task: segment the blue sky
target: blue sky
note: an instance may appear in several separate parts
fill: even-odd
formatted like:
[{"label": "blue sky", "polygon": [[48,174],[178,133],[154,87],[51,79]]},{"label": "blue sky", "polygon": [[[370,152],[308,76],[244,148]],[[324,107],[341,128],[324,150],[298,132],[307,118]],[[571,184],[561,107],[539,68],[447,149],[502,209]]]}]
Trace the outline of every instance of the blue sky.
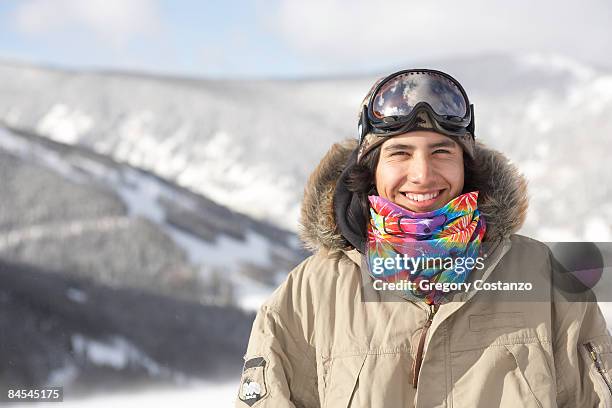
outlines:
[{"label": "blue sky", "polygon": [[437,0],[422,2],[407,0],[383,0],[375,2],[367,0],[247,0],[205,1],[183,0],[6,0],[0,3],[0,58],[67,67],[130,70],[203,77],[294,77],[380,71],[403,64],[408,65],[435,58],[498,52],[518,53],[537,52],[560,54],[590,64],[612,67],[611,37],[612,5],[608,0],[586,0],[578,4],[547,0],[516,0],[512,2]]}]

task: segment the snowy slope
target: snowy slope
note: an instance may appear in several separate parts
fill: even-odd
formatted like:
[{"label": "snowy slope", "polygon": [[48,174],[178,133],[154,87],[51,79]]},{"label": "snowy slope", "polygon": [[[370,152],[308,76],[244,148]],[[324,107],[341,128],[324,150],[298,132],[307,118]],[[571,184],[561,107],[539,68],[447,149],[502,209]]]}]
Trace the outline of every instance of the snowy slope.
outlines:
[{"label": "snowy slope", "polygon": [[[293,233],[235,212],[152,175],[85,150],[53,142],[47,142],[35,135],[10,131],[0,128],[0,151],[9,152],[33,169],[23,183],[36,184],[38,172],[54,173],[74,188],[63,194],[65,203],[57,208],[46,206],[44,192],[33,192],[39,211],[31,200],[32,211],[19,212],[8,203],[3,206],[2,222],[9,225],[0,225],[0,255],[5,259],[33,264],[62,271],[73,269],[79,265],[61,245],[70,245],[70,240],[84,241],[87,234],[109,234],[118,229],[128,229],[135,220],[144,220],[164,234],[183,252],[187,269],[195,270],[194,282],[200,282],[205,287],[222,292],[196,295],[195,300],[206,302],[230,298],[246,309],[255,310],[292,267],[306,256]],[[64,207],[76,211],[84,204],[78,193],[80,186],[96,186],[123,203],[125,208],[124,212],[106,213],[96,216],[87,215],[63,217],[59,213]],[[150,267],[146,264],[129,268],[119,268],[119,275],[112,278],[105,276],[95,278],[102,283],[123,286],[149,287],[152,279],[161,280],[159,284],[162,288],[171,287],[171,282],[163,282],[160,271],[148,271],[152,276],[145,278],[141,271]],[[80,267],[93,278],[91,265],[101,264],[98,269],[105,275],[109,266],[102,250],[85,256],[87,264]],[[62,257],[43,255],[51,249],[33,251],[27,248],[46,245],[68,254]],[[4,177],[0,185],[20,183],[7,173],[0,172]],[[32,218],[37,211],[50,213],[48,217],[41,219]],[[124,253],[116,253],[113,258],[120,258]],[[125,246],[120,252],[130,253]],[[152,240],[142,245],[153,245]],[[133,230],[134,242],[138,239]]]},{"label": "snowy slope", "polygon": [[[261,218],[268,217],[282,225],[289,224],[294,228],[305,174],[322,153],[329,140],[347,135],[345,131],[332,123],[323,127],[316,125],[322,116],[309,102],[318,95],[323,95],[335,109],[347,97],[340,93],[336,99],[323,94],[330,84],[257,82],[226,82],[163,80],[113,75],[52,71],[30,67],[3,65],[0,69],[0,116],[10,125],[40,133],[58,141],[83,145],[131,165],[152,171],[156,174],[202,193],[229,207]],[[352,117],[352,100],[348,99],[343,110],[348,122]],[[306,109],[286,109],[302,103]],[[278,222],[281,216],[288,221]]]}]

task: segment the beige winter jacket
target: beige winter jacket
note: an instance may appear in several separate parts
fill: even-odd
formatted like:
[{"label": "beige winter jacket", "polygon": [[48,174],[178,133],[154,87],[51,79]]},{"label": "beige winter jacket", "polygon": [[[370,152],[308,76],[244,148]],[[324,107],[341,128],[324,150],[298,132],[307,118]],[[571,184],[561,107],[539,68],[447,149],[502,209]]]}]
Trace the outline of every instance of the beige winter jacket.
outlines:
[{"label": "beige winter jacket", "polygon": [[[463,294],[434,310],[421,303],[412,302],[373,290],[372,281],[360,253],[346,248],[334,222],[332,201],[335,182],[356,143],[347,142],[333,146],[312,175],[306,188],[302,212],[302,238],[317,252],[295,268],[259,310],[252,329],[235,407],[403,407],[429,408],[434,407],[612,407],[612,341],[599,308],[595,302],[566,302],[554,288],[549,288],[550,302],[518,301],[483,301],[480,293]],[[513,234],[523,222],[527,206],[525,181],[502,155],[479,144],[476,157],[483,162],[488,181],[480,188],[479,208],[488,221],[485,242],[501,242],[488,252],[484,269],[471,275],[469,279],[519,281],[541,275],[543,283],[551,266],[548,248],[537,241]]]}]

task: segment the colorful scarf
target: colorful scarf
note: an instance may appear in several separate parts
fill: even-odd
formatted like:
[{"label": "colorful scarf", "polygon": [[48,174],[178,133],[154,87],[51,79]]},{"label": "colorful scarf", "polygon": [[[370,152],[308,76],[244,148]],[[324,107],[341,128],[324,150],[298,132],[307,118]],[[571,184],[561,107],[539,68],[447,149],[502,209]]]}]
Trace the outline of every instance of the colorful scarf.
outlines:
[{"label": "colorful scarf", "polygon": [[[407,281],[414,282],[409,290],[404,291],[405,297],[411,300],[423,300],[428,304],[441,304],[449,293],[438,290],[423,291],[419,289],[419,282],[424,279],[430,282],[449,282],[462,283],[466,281],[473,267],[467,269],[466,259],[471,258],[475,260],[479,253],[481,242],[486,230],[485,222],[477,208],[478,191],[474,191],[458,196],[439,209],[424,213],[412,212],[384,198],[375,195],[369,196],[371,218],[368,228],[367,256],[370,273],[374,278],[389,282],[398,282]],[[387,258],[393,258],[396,262],[383,261]]]}]

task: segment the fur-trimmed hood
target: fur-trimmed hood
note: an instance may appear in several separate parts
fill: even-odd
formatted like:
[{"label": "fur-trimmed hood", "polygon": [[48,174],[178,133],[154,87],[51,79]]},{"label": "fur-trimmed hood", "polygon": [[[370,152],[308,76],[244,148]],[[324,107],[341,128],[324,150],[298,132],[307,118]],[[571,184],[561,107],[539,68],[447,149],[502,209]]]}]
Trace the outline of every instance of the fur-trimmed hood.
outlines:
[{"label": "fur-trimmed hood", "polygon": [[[517,169],[503,154],[476,142],[475,159],[479,162],[483,177],[477,177],[485,181],[479,188],[478,208],[488,224],[484,241],[495,241],[509,236],[517,231],[522,225],[526,217],[528,204],[527,193],[527,182]],[[301,211],[300,228],[300,238],[308,249],[315,251],[321,248],[331,250],[347,248],[347,241],[341,234],[334,215],[334,194],[337,182],[351,154],[359,146],[356,139],[348,139],[331,147],[309,178],[305,188]]]}]

